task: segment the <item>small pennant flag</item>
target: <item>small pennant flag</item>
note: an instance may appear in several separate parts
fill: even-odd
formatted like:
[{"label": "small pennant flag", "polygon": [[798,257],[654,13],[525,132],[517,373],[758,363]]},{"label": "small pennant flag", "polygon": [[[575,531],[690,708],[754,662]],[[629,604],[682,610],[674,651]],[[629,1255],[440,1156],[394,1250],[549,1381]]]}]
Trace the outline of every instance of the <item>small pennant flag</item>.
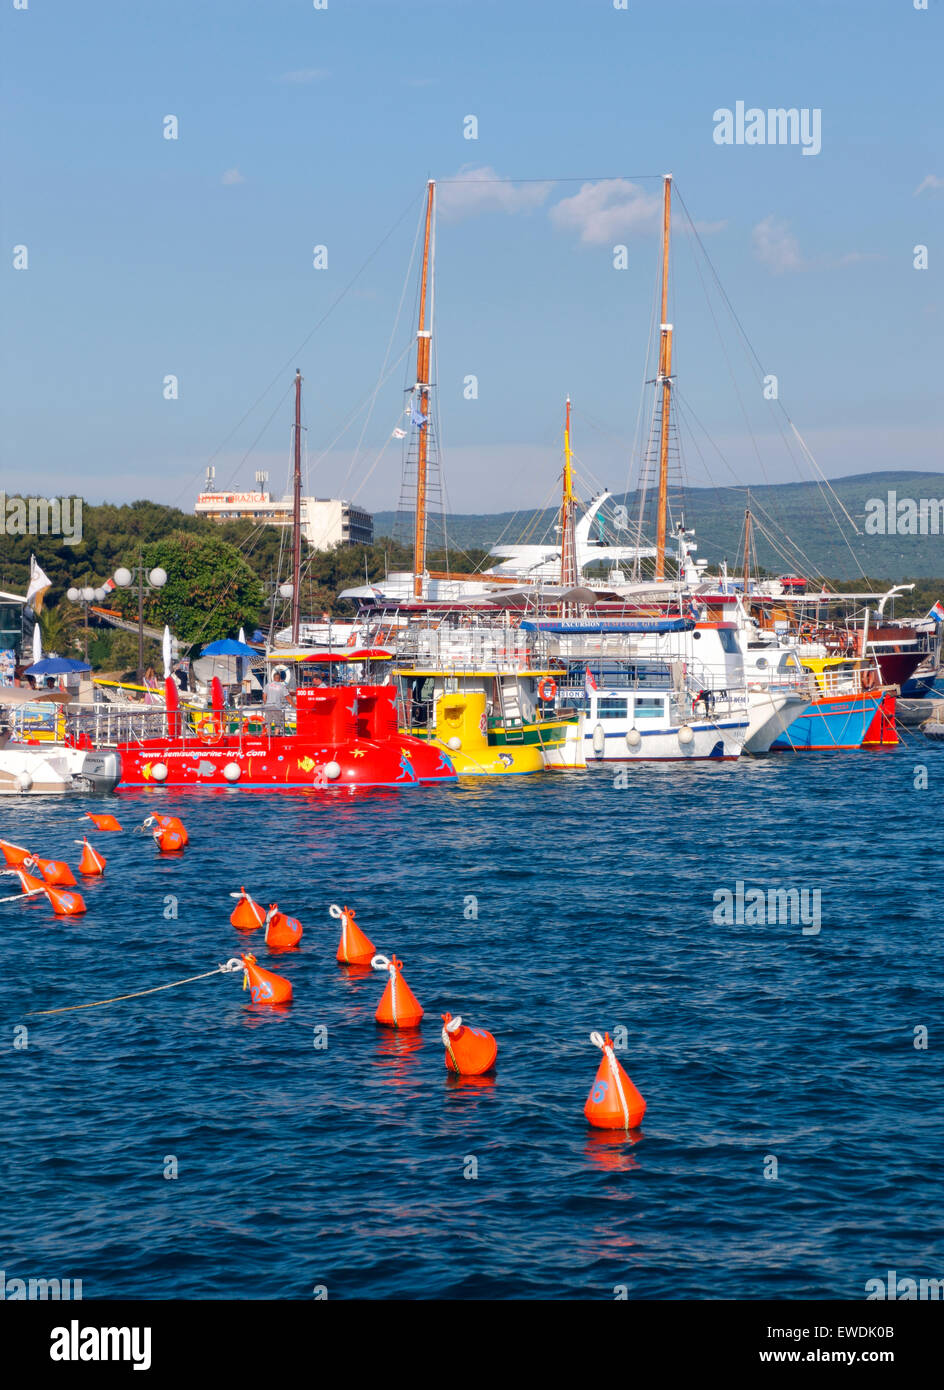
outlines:
[{"label": "small pennant flag", "polygon": [[401,428],[397,427],[392,431],[392,437],[396,439],[402,439],[406,437],[406,431]]},{"label": "small pennant flag", "polygon": [[944,622],[944,603],[938,600],[929,612],[928,616],[932,618],[938,625]]},{"label": "small pennant flag", "polygon": [[597,683],[589,666],[585,668],[585,690],[588,697],[598,690]]},{"label": "small pennant flag", "polygon": [[415,407],[411,407],[411,421],[413,425],[421,428],[425,425],[428,419],[428,415],[421,413],[423,412]]}]

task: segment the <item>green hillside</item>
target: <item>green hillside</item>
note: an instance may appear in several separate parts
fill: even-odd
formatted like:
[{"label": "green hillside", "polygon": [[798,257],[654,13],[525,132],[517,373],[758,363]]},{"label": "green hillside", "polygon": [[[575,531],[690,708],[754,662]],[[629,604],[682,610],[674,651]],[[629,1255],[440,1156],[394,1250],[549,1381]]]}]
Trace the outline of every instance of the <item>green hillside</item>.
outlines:
[{"label": "green hillside", "polygon": [[[774,573],[795,572],[852,581],[864,574],[899,579],[944,576],[944,524],[937,535],[865,534],[866,505],[872,498],[885,501],[890,491],[899,498],[944,500],[944,472],[873,472],[832,480],[833,495],[825,485],[812,482],[778,484],[750,488],[751,507],[756,519],[755,540],[758,564]],[[708,561],[712,570],[724,558],[733,566],[741,552],[747,488],[689,488],[684,499],[686,524],[695,526],[699,557]],[[486,548],[500,537],[508,544],[525,538],[537,541],[550,535],[557,516],[552,512],[523,511],[484,515],[451,515],[446,518],[450,547]],[[400,534],[394,512],[379,512],[374,516],[375,536]],[[613,502],[625,505],[631,518],[635,515],[635,496],[618,494]],[[857,535],[838,503],[844,507],[861,533]],[[763,530],[769,531],[774,541],[765,538]],[[608,531],[607,540],[617,537]]]}]

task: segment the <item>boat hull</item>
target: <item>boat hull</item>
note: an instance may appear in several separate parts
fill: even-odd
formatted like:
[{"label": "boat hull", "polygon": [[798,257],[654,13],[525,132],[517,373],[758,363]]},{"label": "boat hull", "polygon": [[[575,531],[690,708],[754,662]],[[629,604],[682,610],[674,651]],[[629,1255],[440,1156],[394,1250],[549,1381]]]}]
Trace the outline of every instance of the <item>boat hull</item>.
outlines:
[{"label": "boat hull", "polygon": [[[883,743],[897,743],[897,736],[894,732],[894,698],[881,691],[824,696],[815,700],[805,714],[791,723],[783,735],[773,740],[772,749],[776,751],[832,751],[862,748],[871,732],[873,746]],[[886,729],[889,702],[891,706],[892,731]]]}]

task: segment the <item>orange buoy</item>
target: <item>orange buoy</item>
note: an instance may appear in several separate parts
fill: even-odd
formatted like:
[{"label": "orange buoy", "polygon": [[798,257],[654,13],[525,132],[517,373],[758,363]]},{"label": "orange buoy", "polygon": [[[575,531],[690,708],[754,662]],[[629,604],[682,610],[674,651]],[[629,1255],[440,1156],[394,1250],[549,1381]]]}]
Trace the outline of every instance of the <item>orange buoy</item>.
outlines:
[{"label": "orange buoy", "polygon": [[378,1023],[400,1029],[418,1028],[423,1015],[423,1009],[401,974],[402,963],[395,955],[389,959],[378,953],[371,961],[372,968],[386,970],[390,973],[387,985],[374,1017]]},{"label": "orange buoy", "polygon": [[48,885],[46,885],[46,893],[56,915],[69,916],[84,914],[87,910],[85,903],[80,893]]},{"label": "orange buoy", "polygon": [[104,875],[107,860],[95,850],[89,843],[86,837],[82,839],[83,849],[78,868],[80,874],[90,877]]},{"label": "orange buoy", "polygon": [[447,1069],[457,1074],[471,1076],[480,1075],[493,1069],[497,1054],[497,1041],[487,1030],[463,1026],[462,1017],[447,1013],[441,1016],[443,1020],[442,1039],[445,1050],[445,1064]]},{"label": "orange buoy", "polygon": [[288,949],[296,947],[302,936],[303,932],[301,922],[279,911],[277,904],[272,904],[266,917],[265,944],[271,948]]},{"label": "orange buoy", "polygon": [[161,828],[165,830],[174,832],[181,837],[184,846],[189,842],[189,835],[182,821],[177,816],[167,816],[156,814],[151,818],[156,821]]},{"label": "orange buoy", "polygon": [[604,1129],[629,1129],[637,1127],[641,1123],[646,1107],[645,1101],[615,1056],[610,1035],[593,1032],[590,1040],[604,1052],[592,1087],[584,1108],[584,1113],[592,1126]]},{"label": "orange buoy", "polygon": [[122,827],[115,817],[109,814],[95,814],[87,811],[86,815],[90,819],[97,830],[102,831],[118,832],[122,831]]},{"label": "orange buoy", "polygon": [[370,966],[376,952],[376,948],[359,927],[354,918],[354,911],[345,906],[344,909],[333,903],[329,908],[330,916],[341,920],[341,936],[336,958],[339,962],[351,965]]},{"label": "orange buoy", "polygon": [[[34,893],[38,891],[45,891],[47,885],[41,877],[37,877],[29,872],[25,868],[21,868],[16,871],[22,886],[24,893]],[[28,862],[33,863],[32,858]]]},{"label": "orange buoy", "polygon": [[239,900],[230,916],[230,923],[236,928],[242,930],[254,930],[266,923],[266,914],[261,905],[254,901],[242,886],[238,894],[231,894]]},{"label": "orange buoy", "polygon": [[291,1001],[292,997],[292,987],[290,981],[283,977],[263,969],[256,964],[256,957],[250,954],[241,956],[245,970],[243,987],[250,989],[252,1001],[258,1004],[275,1005]]},{"label": "orange buoy", "polygon": [[153,833],[153,839],[162,853],[181,853],[185,847],[188,840],[176,830],[157,827]]},{"label": "orange buoy", "polygon": [[8,866],[15,867],[22,865],[25,860],[33,859],[30,851],[4,840],[0,840],[0,851],[3,855],[5,861]]},{"label": "orange buoy", "polygon": [[33,855],[33,863],[38,866],[45,882],[53,886],[72,887],[76,886],[77,882],[69,866],[64,862],[44,859]]}]

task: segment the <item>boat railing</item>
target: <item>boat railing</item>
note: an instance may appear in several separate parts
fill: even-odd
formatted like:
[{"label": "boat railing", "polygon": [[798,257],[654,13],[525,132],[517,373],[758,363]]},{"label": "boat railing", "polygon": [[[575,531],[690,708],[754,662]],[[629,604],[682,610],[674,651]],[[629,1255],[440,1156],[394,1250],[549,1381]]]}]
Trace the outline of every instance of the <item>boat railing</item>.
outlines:
[{"label": "boat railing", "polygon": [[103,748],[169,738],[211,747],[225,735],[240,736],[280,735],[294,731],[293,712],[253,706],[227,709],[217,713],[204,709],[184,709],[170,713],[161,707],[131,708],[106,702],[96,702],[92,704],[75,704],[65,707],[64,735],[83,746]]},{"label": "boat railing", "polygon": [[394,666],[448,673],[468,671],[513,671],[533,667],[533,642],[525,635],[512,629],[443,629],[423,629],[404,635],[397,643]]}]

